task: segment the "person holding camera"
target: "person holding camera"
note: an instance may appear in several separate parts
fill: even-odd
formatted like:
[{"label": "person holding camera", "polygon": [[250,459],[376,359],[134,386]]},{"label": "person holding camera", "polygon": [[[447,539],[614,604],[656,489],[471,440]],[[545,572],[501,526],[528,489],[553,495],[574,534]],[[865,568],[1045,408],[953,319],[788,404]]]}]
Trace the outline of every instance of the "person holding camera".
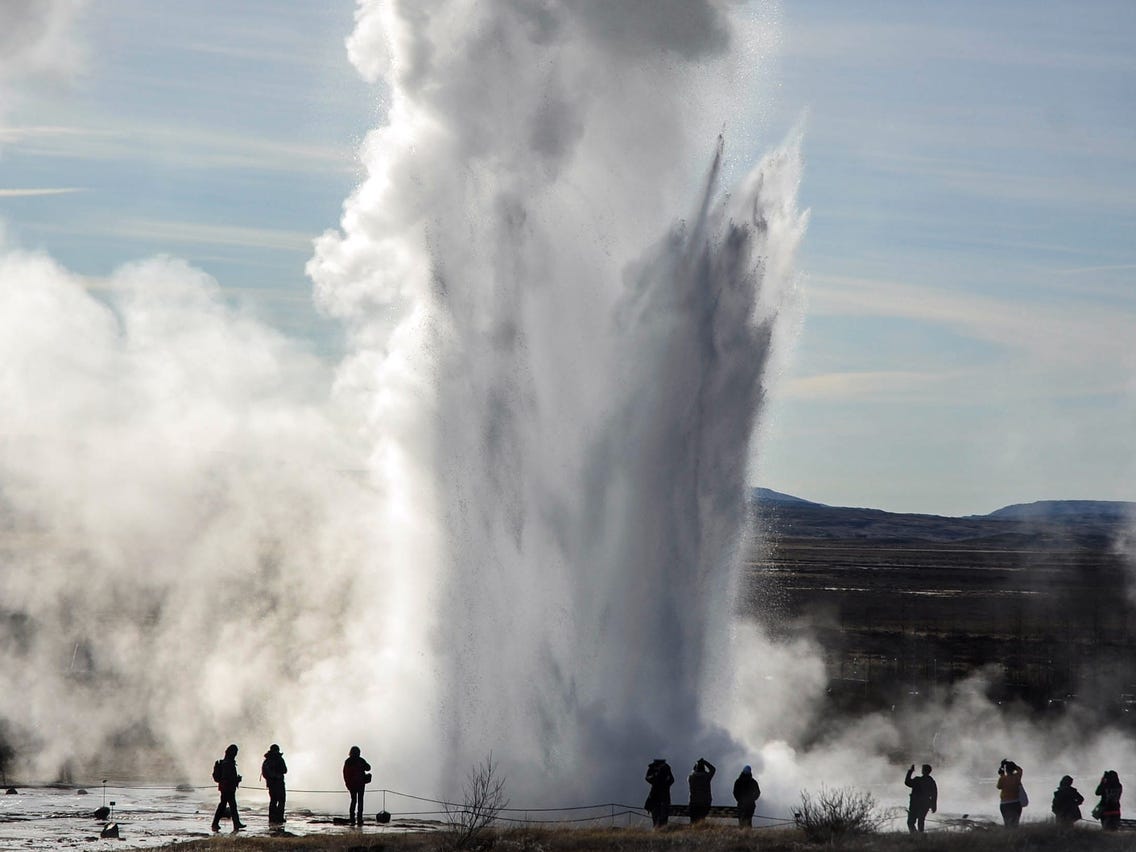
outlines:
[{"label": "person holding camera", "polygon": [[645,779],[650,785],[650,791],[644,807],[651,814],[653,827],[657,828],[667,825],[668,821],[671,802],[670,789],[674,782],[674,776],[666,760],[662,758],[656,758],[648,766]]},{"label": "person holding camera", "polygon": [[1094,809],[1093,816],[1101,822],[1102,829],[1108,831],[1115,831],[1119,829],[1121,816],[1120,801],[1123,789],[1116,770],[1109,770],[1104,773],[1095,793],[1101,798],[1098,804]]},{"label": "person holding camera", "polygon": [[359,746],[352,746],[343,766],[343,776],[345,785],[351,796],[349,816],[349,824],[353,825],[362,826],[364,809],[363,805],[365,786],[372,780],[370,764],[361,755]]},{"label": "person holding camera", "polygon": [[1000,809],[1005,827],[1017,827],[1020,822],[1023,806],[1029,801],[1025,797],[1025,792],[1022,786],[1022,768],[1009,759],[1003,759],[998,770],[997,788],[1000,792]]},{"label": "person holding camera", "polygon": [[692,772],[688,777],[688,781],[690,793],[689,808],[689,818],[692,825],[701,822],[709,813],[712,804],[711,781],[716,771],[715,767],[703,758],[700,758],[693,768]]},{"label": "person holding camera", "polygon": [[916,766],[912,764],[906,772],[905,785],[911,789],[907,824],[910,833],[925,832],[925,820],[928,812],[937,812],[937,784],[931,776],[932,768],[928,763],[921,766],[921,777],[912,777]]}]

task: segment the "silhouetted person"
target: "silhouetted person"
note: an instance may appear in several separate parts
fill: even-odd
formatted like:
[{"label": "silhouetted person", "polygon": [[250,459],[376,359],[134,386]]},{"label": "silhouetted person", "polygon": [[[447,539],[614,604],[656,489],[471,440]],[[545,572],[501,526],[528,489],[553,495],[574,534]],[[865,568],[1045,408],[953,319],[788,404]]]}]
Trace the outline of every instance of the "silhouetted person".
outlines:
[{"label": "silhouetted person", "polygon": [[675,780],[671,769],[665,759],[658,758],[653,760],[648,766],[645,779],[650,785],[650,791],[644,807],[651,814],[653,827],[665,826],[668,822],[671,801],[670,794],[670,788]]},{"label": "silhouetted person", "polygon": [[284,814],[286,793],[284,777],[288,771],[282,752],[277,744],[272,744],[264,756],[261,773],[266,783],[269,795],[269,807],[268,820],[270,825],[279,825],[285,822]]},{"label": "silhouetted person", "polygon": [[212,824],[212,830],[216,832],[220,830],[220,820],[224,817],[227,806],[232,819],[234,831],[242,829],[246,826],[240,822],[235,795],[241,779],[238,773],[235,759],[238,752],[238,745],[230,744],[227,748],[219,768],[218,787],[220,794],[220,800]]},{"label": "silhouetted person", "polygon": [[1100,800],[1094,813],[1100,821],[1103,829],[1107,831],[1114,831],[1119,829],[1121,814],[1120,801],[1123,789],[1116,771],[1110,770],[1105,772],[1095,792],[1096,795],[1100,796]]},{"label": "silhouetted person", "polygon": [[712,804],[711,781],[716,771],[715,767],[703,758],[699,758],[688,778],[690,794],[689,811],[690,824],[700,823],[708,814]]},{"label": "silhouetted person", "polygon": [[349,818],[350,824],[362,826],[363,822],[363,803],[365,786],[370,780],[371,765],[362,757],[359,746],[353,746],[343,766],[343,776],[345,785],[351,795]]},{"label": "silhouetted person", "polygon": [[1065,775],[1061,779],[1058,787],[1053,796],[1051,809],[1058,824],[1071,825],[1083,818],[1079,806],[1084,803],[1084,798],[1074,786],[1072,776]]},{"label": "silhouetted person", "polygon": [[1020,822],[1023,805],[1021,800],[1022,788],[1021,780],[1022,776],[1022,768],[1011,761],[1003,759],[998,770],[997,788],[1000,792],[1000,809],[1005,827],[1017,827]]},{"label": "silhouetted person", "polygon": [[937,812],[937,784],[931,776],[932,768],[928,763],[921,766],[921,776],[913,777],[915,767],[913,763],[906,772],[904,784],[911,789],[907,823],[910,833],[925,832],[925,819],[928,812]]},{"label": "silhouetted person", "polygon": [[761,794],[759,784],[752,774],[751,766],[745,765],[734,783],[733,790],[733,795],[737,803],[739,827],[752,827],[752,821],[757,801]]}]

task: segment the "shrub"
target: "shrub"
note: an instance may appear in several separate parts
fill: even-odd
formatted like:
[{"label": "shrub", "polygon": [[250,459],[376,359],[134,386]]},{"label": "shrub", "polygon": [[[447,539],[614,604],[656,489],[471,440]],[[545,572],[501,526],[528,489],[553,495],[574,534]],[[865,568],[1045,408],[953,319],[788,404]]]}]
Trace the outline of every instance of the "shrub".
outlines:
[{"label": "shrub", "polygon": [[874,833],[880,828],[885,818],[872,795],[852,788],[841,788],[831,789],[822,786],[817,794],[802,790],[800,809],[793,813],[797,826],[801,828],[807,839],[813,842],[829,842],[835,839],[852,835]]},{"label": "shrub", "polygon": [[446,820],[449,826],[447,847],[462,850],[476,848],[482,845],[484,831],[497,819],[502,810],[508,806],[508,800],[504,794],[505,778],[501,775],[491,753],[485,760],[470,770],[463,788],[463,801],[461,805],[446,805]]}]

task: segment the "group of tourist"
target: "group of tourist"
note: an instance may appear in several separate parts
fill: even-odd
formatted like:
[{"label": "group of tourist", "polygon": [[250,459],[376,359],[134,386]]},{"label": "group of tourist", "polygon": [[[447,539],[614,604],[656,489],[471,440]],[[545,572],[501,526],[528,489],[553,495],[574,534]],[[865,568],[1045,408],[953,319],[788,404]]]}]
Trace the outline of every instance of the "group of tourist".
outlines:
[{"label": "group of tourist", "polygon": [[[645,779],[651,788],[644,806],[651,816],[653,826],[660,827],[668,823],[671,805],[670,789],[674,782],[674,774],[664,758],[657,758],[648,765]],[[702,821],[709,815],[712,804],[711,781],[717,769],[707,760],[699,758],[688,777],[689,795],[688,815],[691,825]],[[737,806],[737,816],[739,827],[751,827],[757,801],[761,794],[760,786],[753,775],[751,766],[745,765],[733,785],[733,793]]]},{"label": "group of tourist", "polygon": [[[1023,808],[1029,805],[1029,798],[1022,783],[1023,769],[1012,760],[1003,759],[999,766],[996,788],[999,792],[1000,811],[1005,827],[1012,828],[1019,825]],[[931,777],[932,766],[924,764],[921,777],[913,777],[914,764],[908,769],[904,784],[911,789],[907,823],[910,832],[923,832],[926,814],[937,810],[937,785]],[[1104,830],[1111,831],[1119,829],[1121,816],[1120,801],[1123,788],[1116,771],[1108,770],[1103,774],[1095,792],[1100,800],[1092,812],[1092,818],[1099,820]],[[1085,799],[1073,785],[1073,777],[1064,775],[1053,795],[1051,810],[1058,824],[1070,825],[1082,819],[1080,808]]]},{"label": "group of tourist", "polygon": [[[236,759],[239,750],[237,744],[230,744],[226,750],[223,758],[214,763],[213,780],[217,783],[220,794],[220,800],[213,819],[212,828],[214,832],[220,831],[220,821],[227,816],[231,817],[234,831],[245,829],[245,824],[240,821],[236,799],[236,791],[242,779],[237,770]],[[283,754],[277,744],[272,744],[264,756],[261,768],[261,776],[266,784],[269,796],[269,825],[279,826],[285,823],[285,776],[288,771]],[[359,747],[352,746],[343,766],[343,781],[350,795],[349,825],[363,826],[363,805],[365,786],[372,781],[370,764],[363,758]]]},{"label": "group of tourist", "polygon": [[[927,814],[937,812],[938,792],[931,765],[923,764],[917,777],[914,763],[907,770],[904,781],[910,792],[907,824],[910,833],[924,832]],[[1005,758],[999,766],[996,787],[999,792],[1001,816],[1006,827],[1016,827],[1029,800],[1022,782],[1022,767]],[[645,778],[651,789],[643,807],[650,813],[654,827],[667,826],[671,808],[671,787],[676,779],[665,758],[655,758],[648,766]],[[711,781],[717,769],[706,760],[700,757],[688,777],[689,795],[688,815],[691,824],[697,824],[709,815],[712,803]],[[1119,830],[1121,817],[1120,800],[1123,789],[1116,771],[1107,770],[1094,792],[1100,798],[1091,816],[1100,821],[1103,830]],[[734,784],[733,795],[737,805],[738,826],[751,827],[757,801],[761,794],[760,787],[748,764],[742,770]],[[1085,798],[1073,787],[1073,777],[1066,775],[1061,779],[1053,797],[1051,810],[1058,824],[1071,825],[1082,818],[1080,807]]]}]

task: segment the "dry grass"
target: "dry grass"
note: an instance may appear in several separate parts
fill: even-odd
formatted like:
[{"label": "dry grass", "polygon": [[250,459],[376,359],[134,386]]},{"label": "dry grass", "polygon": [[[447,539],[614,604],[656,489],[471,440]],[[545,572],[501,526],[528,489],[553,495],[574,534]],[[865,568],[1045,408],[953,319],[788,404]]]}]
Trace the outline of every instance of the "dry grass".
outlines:
[{"label": "dry grass", "polygon": [[[763,852],[837,852],[1001,852],[1088,852],[1092,850],[1136,852],[1136,833],[1105,834],[1091,826],[1063,830],[1050,826],[1025,826],[1014,832],[998,828],[956,832],[938,831],[917,838],[901,832],[854,837],[820,845],[807,842],[800,831],[793,829],[759,829],[746,832],[733,827],[673,825],[661,831],[634,828],[572,829],[523,828],[488,832],[479,850],[498,852],[592,852],[596,850],[618,850],[624,852],[741,852],[751,850]],[[182,851],[203,850],[210,852],[322,852],[326,850],[386,850],[390,852],[436,852],[446,847],[447,840],[443,834],[348,834],[301,838],[226,837],[180,843],[166,848]]]}]

